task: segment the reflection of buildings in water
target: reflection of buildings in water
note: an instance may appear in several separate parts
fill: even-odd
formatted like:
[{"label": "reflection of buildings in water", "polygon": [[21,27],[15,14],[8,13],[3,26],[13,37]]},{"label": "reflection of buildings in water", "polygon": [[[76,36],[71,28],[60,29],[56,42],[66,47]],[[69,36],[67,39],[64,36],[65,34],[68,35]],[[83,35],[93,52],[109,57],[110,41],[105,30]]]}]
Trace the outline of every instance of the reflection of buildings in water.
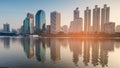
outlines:
[{"label": "reflection of buildings in water", "polygon": [[24,50],[27,56],[27,58],[32,58],[34,55],[34,50],[33,41],[29,39],[31,38],[24,38],[22,42],[23,42],[23,44]]},{"label": "reflection of buildings in water", "polygon": [[47,38],[46,41],[47,47],[50,48],[50,38]]},{"label": "reflection of buildings in water", "polygon": [[100,63],[102,66],[103,67],[108,66],[108,52],[110,51],[114,51],[114,42],[110,40],[105,41],[105,40],[101,42],[100,49]]},{"label": "reflection of buildings in water", "polygon": [[3,38],[4,42],[4,48],[8,49],[9,47],[10,49],[10,38],[9,37],[5,37]]},{"label": "reflection of buildings in water", "polygon": [[53,39],[50,40],[50,45],[51,55],[51,59],[54,61],[59,61],[60,59],[60,43],[58,39],[53,38]]},{"label": "reflection of buildings in water", "polygon": [[26,54],[29,59],[29,57],[30,45],[30,39],[28,38],[24,38],[23,41],[23,47]]},{"label": "reflection of buildings in water", "polygon": [[12,38],[12,43],[15,43],[19,41],[19,39],[15,37],[16,38]]},{"label": "reflection of buildings in water", "polygon": [[98,40],[94,40],[93,42],[92,40],[92,46],[91,44],[92,50],[92,62],[93,66],[97,66],[99,61],[98,58],[99,60],[99,41]]},{"label": "reflection of buildings in water", "polygon": [[88,66],[89,61],[90,57],[90,42],[86,40],[84,42],[84,52],[83,57],[83,61],[86,66]]},{"label": "reflection of buildings in water", "polygon": [[32,37],[30,40],[30,57],[31,59],[34,55],[34,41]]},{"label": "reflection of buildings in water", "polygon": [[70,39],[69,41],[69,45],[70,49],[73,53],[73,61],[77,66],[77,64],[79,60],[79,56],[83,55],[82,54],[82,41],[74,39]]},{"label": "reflection of buildings in water", "polygon": [[[107,51],[114,51],[114,41],[113,40],[107,40],[107,41],[104,41],[104,45],[106,45],[104,46]],[[105,46],[106,46],[106,47]]]},{"label": "reflection of buildings in water", "polygon": [[40,61],[44,62],[46,59],[46,55],[45,42],[41,39],[37,39],[35,40],[35,44],[36,48],[35,46],[36,52],[36,58],[39,62]]},{"label": "reflection of buildings in water", "polygon": [[62,46],[66,48],[68,44],[68,39],[64,38],[65,39],[61,39],[61,41],[60,41]]}]

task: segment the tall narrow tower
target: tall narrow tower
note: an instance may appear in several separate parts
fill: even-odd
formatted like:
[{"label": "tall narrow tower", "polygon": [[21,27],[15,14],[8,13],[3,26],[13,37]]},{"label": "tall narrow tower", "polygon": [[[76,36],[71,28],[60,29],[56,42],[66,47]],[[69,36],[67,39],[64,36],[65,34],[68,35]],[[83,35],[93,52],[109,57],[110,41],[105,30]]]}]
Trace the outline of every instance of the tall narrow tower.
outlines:
[{"label": "tall narrow tower", "polygon": [[79,8],[76,8],[74,11],[74,20],[77,19],[79,19]]},{"label": "tall narrow tower", "polygon": [[104,30],[105,26],[104,28],[105,23],[109,23],[110,11],[110,7],[107,7],[106,3],[104,6],[105,7],[101,9],[101,32],[104,32]]},{"label": "tall narrow tower", "polygon": [[73,12],[73,16],[74,18],[72,22],[71,20],[70,27],[69,31],[73,33],[77,33],[82,32],[83,24],[83,20],[80,16],[79,18],[79,8],[76,8]]},{"label": "tall narrow tower", "polygon": [[91,11],[88,6],[87,8],[86,6],[86,10],[84,12],[84,30],[85,32],[89,32],[90,31],[91,23]]},{"label": "tall narrow tower", "polygon": [[27,18],[29,19],[30,29],[30,33],[33,34],[34,32],[34,15],[31,13],[27,13]]},{"label": "tall narrow tower", "polygon": [[93,32],[100,32],[100,9],[96,4],[95,7],[93,10]]}]

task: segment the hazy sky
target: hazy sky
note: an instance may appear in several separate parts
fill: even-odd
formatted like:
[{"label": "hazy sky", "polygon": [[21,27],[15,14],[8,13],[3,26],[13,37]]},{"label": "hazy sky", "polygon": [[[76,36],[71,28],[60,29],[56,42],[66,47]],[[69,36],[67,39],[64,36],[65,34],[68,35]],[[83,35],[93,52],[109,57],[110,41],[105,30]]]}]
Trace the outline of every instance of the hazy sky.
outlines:
[{"label": "hazy sky", "polygon": [[109,7],[110,5],[111,10],[110,17],[110,21],[116,22],[116,24],[120,24],[120,0],[0,0],[0,28],[3,28],[3,23],[7,23],[6,22],[10,24],[11,28],[19,28],[23,23],[24,18],[25,18],[27,13],[30,12],[34,14],[35,15],[37,11],[41,9],[45,10],[46,14],[47,21],[45,22],[48,24],[50,24],[50,12],[55,11],[57,11],[61,13],[61,25],[68,25],[71,23],[69,22],[73,20],[73,10],[77,7],[79,7],[80,12],[80,16],[83,17],[84,10],[85,10],[88,5],[91,8],[89,9],[93,9],[95,5],[97,5],[102,8],[104,4],[108,4]]}]

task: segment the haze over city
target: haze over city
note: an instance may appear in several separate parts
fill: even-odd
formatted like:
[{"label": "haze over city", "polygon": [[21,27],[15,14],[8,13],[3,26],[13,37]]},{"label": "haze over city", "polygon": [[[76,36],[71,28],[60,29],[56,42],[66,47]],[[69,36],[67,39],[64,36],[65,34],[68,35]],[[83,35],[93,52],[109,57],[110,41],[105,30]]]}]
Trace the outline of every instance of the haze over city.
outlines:
[{"label": "haze over city", "polygon": [[120,68],[120,35],[120,10],[119,8],[120,4],[120,0],[0,0],[0,68]]},{"label": "haze over city", "polygon": [[101,8],[103,8],[103,5],[106,4],[110,7],[110,21],[112,21],[116,23],[116,25],[120,24],[119,21],[120,23],[120,18],[119,18],[120,16],[119,11],[120,13],[119,6],[118,8],[120,1],[118,0],[115,1],[111,0],[32,0],[34,1],[26,0],[1,0],[0,5],[0,28],[3,28],[3,24],[7,22],[8,23],[10,24],[11,28],[19,28],[23,23],[24,18],[25,18],[27,13],[29,12],[34,14],[35,15],[38,10],[43,9],[45,11],[46,15],[46,24],[50,24],[50,14],[51,12],[56,10],[57,11],[61,13],[61,25],[69,25],[70,23],[73,19],[73,10],[77,7],[79,7],[80,13],[80,15],[83,19],[84,17],[84,11],[88,5],[90,9],[93,9],[95,5],[97,5]]}]

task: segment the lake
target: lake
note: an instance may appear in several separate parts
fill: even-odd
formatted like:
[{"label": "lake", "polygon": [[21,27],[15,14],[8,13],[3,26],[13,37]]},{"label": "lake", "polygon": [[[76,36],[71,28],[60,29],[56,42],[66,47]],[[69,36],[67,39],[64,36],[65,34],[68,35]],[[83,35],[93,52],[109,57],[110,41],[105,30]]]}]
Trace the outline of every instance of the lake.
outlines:
[{"label": "lake", "polygon": [[90,39],[72,38],[47,38],[23,37],[0,37],[0,67],[13,68],[120,68],[120,40],[113,40],[105,39],[107,40],[97,39]]}]

